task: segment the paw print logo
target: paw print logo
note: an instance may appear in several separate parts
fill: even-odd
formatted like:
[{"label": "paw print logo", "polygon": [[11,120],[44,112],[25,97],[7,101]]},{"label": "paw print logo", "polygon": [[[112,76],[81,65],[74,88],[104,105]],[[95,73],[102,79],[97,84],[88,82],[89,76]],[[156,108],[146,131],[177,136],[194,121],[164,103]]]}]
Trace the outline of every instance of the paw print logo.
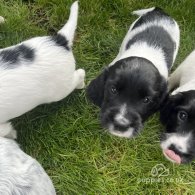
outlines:
[{"label": "paw print logo", "polygon": [[151,175],[154,177],[162,177],[170,175],[169,174],[169,169],[168,169],[162,164],[158,164],[154,166],[151,170]]}]

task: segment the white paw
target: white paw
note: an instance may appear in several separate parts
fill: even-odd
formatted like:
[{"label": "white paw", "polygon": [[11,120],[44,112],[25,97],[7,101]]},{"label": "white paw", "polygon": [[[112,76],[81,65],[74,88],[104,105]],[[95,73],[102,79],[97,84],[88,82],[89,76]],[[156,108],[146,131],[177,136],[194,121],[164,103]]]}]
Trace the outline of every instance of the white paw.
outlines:
[{"label": "white paw", "polygon": [[80,69],[76,70],[76,71],[79,78],[79,81],[77,86],[76,89],[83,89],[85,86],[85,70],[81,69]]},{"label": "white paw", "polygon": [[0,124],[0,135],[1,137],[5,137],[13,139],[16,139],[17,138],[17,134],[16,130],[12,127],[11,123],[7,122],[9,123],[6,123]]},{"label": "white paw", "polygon": [[12,139],[17,139],[17,134],[16,130],[12,129],[12,131],[9,131],[11,132],[4,137]]},{"label": "white paw", "polygon": [[4,23],[5,21],[5,20],[1,15],[0,17],[0,23]]}]

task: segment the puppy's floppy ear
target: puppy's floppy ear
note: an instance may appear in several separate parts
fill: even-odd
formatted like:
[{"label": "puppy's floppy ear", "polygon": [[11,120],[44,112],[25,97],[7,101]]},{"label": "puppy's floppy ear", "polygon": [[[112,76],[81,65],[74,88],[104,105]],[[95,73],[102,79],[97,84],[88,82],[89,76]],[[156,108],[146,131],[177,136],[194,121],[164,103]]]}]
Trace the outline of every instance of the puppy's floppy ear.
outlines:
[{"label": "puppy's floppy ear", "polygon": [[164,80],[166,79],[162,79],[160,83],[159,81],[160,85],[159,86],[160,92],[159,107],[160,109],[161,107],[164,103],[164,100],[165,102],[168,96],[169,96],[168,93],[167,85],[167,81]]},{"label": "puppy's floppy ear", "polygon": [[168,95],[165,99],[161,107],[160,112],[160,119],[163,124],[166,124],[170,118],[171,114],[175,112],[175,108],[180,104],[181,104],[181,103],[183,99],[183,94],[181,93],[179,93],[175,95]]},{"label": "puppy's floppy ear", "polygon": [[101,107],[102,103],[103,103],[104,95],[104,89],[108,73],[108,69],[106,68],[96,79],[92,80],[88,87],[87,88],[87,95],[90,100],[96,105],[100,107]]}]

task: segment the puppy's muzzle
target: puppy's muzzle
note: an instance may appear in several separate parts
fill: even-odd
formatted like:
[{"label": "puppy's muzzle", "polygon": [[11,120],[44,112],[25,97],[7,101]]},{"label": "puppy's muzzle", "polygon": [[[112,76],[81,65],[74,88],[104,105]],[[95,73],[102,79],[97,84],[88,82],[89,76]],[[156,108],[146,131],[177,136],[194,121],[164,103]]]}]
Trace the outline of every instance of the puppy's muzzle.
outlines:
[{"label": "puppy's muzzle", "polygon": [[141,128],[142,126],[141,120],[139,115],[137,113],[128,111],[127,108],[118,108],[114,107],[114,108],[107,109],[104,113],[103,111],[101,115],[101,120],[104,127],[108,128],[109,132],[115,135],[122,137],[131,137],[137,134]]}]

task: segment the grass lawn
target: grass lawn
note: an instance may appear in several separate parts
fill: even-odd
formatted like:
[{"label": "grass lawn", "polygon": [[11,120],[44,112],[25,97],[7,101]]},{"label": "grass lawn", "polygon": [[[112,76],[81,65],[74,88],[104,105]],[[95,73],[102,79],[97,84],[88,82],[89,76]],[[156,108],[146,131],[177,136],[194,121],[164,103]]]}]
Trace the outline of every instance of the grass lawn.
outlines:
[{"label": "grass lawn", "polygon": [[[85,90],[78,90],[73,93],[64,100],[53,104],[40,106],[27,114],[18,118],[13,121],[16,129],[18,130],[18,141],[25,152],[37,159],[43,166],[53,181],[58,194],[100,194],[98,195],[107,194],[111,195],[118,194],[154,195],[162,194],[164,195],[195,194],[195,163],[180,166],[172,164],[163,157],[159,144],[159,135],[163,128],[159,123],[158,114],[150,118],[140,136],[131,140],[115,137],[108,134],[101,128],[98,119],[99,110],[87,101],[85,94]],[[155,6],[159,6],[176,19],[180,26],[181,32],[181,43],[177,59],[174,68],[195,48],[195,6],[193,0],[80,0],[80,6],[78,27],[74,47],[74,52],[77,63],[77,67],[84,67],[87,73],[87,83],[97,75],[104,66],[111,62],[118,52],[119,47],[130,25],[137,17],[130,14],[133,10]],[[69,0],[34,0],[29,1],[15,0],[0,0],[0,15],[4,16],[7,20],[5,24],[0,26],[0,48],[12,45],[29,38],[40,35],[51,35],[61,28],[68,18],[70,5],[73,2]],[[151,172],[152,168],[161,163],[165,166],[170,174],[154,176]]]}]

